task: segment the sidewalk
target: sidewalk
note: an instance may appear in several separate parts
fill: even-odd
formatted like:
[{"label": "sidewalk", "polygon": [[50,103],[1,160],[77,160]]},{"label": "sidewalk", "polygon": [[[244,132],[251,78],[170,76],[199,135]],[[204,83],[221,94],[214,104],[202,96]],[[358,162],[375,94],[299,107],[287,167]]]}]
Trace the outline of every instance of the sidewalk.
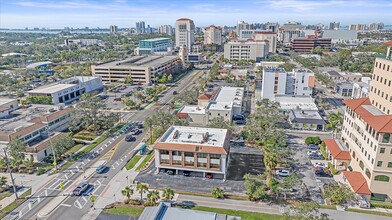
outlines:
[{"label": "sidewalk", "polygon": [[[94,205],[95,209],[91,209],[88,213],[81,218],[83,220],[92,220],[96,219],[105,207],[109,204],[116,202],[121,202],[127,198],[120,193],[125,187],[126,185],[130,186],[133,181],[139,173],[136,169],[143,161],[147,155],[144,155],[135,165],[132,169],[127,171],[125,167],[118,173],[114,177],[107,185],[101,195],[99,196]],[[140,196],[136,190],[134,190],[134,195],[133,193],[132,198],[140,198]]]},{"label": "sidewalk", "polygon": [[[0,209],[2,209],[7,206],[9,205],[16,200],[14,192],[11,196],[5,198],[0,201]],[[17,191],[17,193],[19,197],[28,190],[30,189],[25,187]]]}]

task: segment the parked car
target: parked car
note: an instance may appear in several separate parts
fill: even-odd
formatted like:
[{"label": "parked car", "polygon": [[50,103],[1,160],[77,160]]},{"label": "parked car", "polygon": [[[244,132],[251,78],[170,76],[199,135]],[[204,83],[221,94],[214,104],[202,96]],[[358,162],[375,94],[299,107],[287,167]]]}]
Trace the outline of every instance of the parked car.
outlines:
[{"label": "parked car", "polygon": [[89,184],[88,182],[83,182],[79,184],[73,191],[73,195],[78,196],[79,196],[88,188]]},{"label": "parked car", "polygon": [[188,177],[189,175],[190,177],[190,171],[183,171],[183,175]]},{"label": "parked car", "polygon": [[137,139],[131,135],[126,135],[125,140],[127,142],[135,141]]},{"label": "parked car", "polygon": [[143,123],[139,122],[136,124],[136,125],[138,129],[143,129]]},{"label": "parked car", "polygon": [[177,95],[179,93],[177,91],[173,91],[173,95]]},{"label": "parked car", "polygon": [[321,148],[317,145],[313,144],[309,144],[308,147],[310,150],[318,150]]},{"label": "parked car", "polygon": [[114,101],[119,101],[123,100],[119,97],[120,98],[114,98]]},{"label": "parked car", "polygon": [[283,170],[278,170],[276,171],[276,175],[283,177],[286,177],[290,175],[290,174],[289,170],[281,169]]},{"label": "parked car", "polygon": [[315,165],[315,167],[319,167],[322,168],[326,167],[325,163],[320,162],[316,162]]},{"label": "parked car", "polygon": [[321,155],[321,152],[319,151],[313,150],[311,150],[306,153],[309,155],[314,154]]},{"label": "parked car", "polygon": [[107,167],[105,165],[101,165],[96,168],[96,173],[99,173],[97,174],[103,173],[106,169]]},{"label": "parked car", "polygon": [[315,171],[315,175],[319,177],[331,177],[332,175],[328,172],[327,172],[323,169],[318,169]]},{"label": "parked car", "polygon": [[309,155],[308,155],[311,160],[319,160],[323,159],[323,156],[319,154],[311,154]]},{"label": "parked car", "polygon": [[206,176],[206,178],[211,179],[213,179],[213,174],[211,173],[207,173]]},{"label": "parked car", "polygon": [[170,175],[174,175],[175,174],[173,170],[168,170],[167,169],[166,174]]}]

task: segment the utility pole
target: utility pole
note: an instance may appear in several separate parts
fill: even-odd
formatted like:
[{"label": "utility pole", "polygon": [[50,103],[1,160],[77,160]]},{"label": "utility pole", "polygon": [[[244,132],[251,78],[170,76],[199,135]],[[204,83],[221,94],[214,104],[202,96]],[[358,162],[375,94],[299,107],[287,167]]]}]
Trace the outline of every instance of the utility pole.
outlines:
[{"label": "utility pole", "polygon": [[18,199],[18,197],[15,184],[14,178],[13,178],[11,169],[9,165],[9,162],[6,150],[4,147],[3,151],[4,149],[4,153],[7,167],[8,171],[9,172],[13,187],[13,189],[16,199]]},{"label": "utility pole", "polygon": [[46,128],[48,135],[50,145],[52,150],[53,156],[53,161],[54,169],[57,170],[57,162],[55,152],[55,150],[53,146],[50,132],[49,127],[49,123],[46,127]]}]

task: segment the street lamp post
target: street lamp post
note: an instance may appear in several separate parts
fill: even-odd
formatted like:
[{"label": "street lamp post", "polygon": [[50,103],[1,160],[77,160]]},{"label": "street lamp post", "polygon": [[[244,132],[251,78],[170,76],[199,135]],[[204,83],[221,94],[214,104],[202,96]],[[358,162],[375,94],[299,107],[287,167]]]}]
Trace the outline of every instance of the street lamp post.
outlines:
[{"label": "street lamp post", "polygon": [[49,125],[48,124],[46,128],[49,138],[49,142],[52,150],[53,156],[53,161],[54,169],[57,170],[57,161],[56,159],[55,150],[52,143],[51,136],[49,129]]}]

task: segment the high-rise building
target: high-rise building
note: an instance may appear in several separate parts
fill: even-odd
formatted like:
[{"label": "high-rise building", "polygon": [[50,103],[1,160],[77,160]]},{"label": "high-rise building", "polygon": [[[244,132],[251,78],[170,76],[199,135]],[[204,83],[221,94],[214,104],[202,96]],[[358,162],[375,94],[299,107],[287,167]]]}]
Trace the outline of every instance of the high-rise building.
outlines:
[{"label": "high-rise building", "polygon": [[137,47],[134,51],[135,54],[138,55],[153,54],[156,52],[167,52],[168,50],[168,48],[172,47],[172,39],[168,38],[151,38],[153,39],[149,39],[141,40],[139,42],[139,47]]},{"label": "high-rise building", "polygon": [[221,27],[217,27],[213,25],[206,27],[204,33],[204,44],[207,45],[212,44],[221,45],[222,43],[222,29]]},{"label": "high-rise building", "polygon": [[331,48],[332,43],[331,45],[332,39],[330,38],[321,38],[308,36],[307,38],[296,38],[292,40],[292,49],[296,52],[303,52],[308,53],[312,51],[312,49],[316,48],[317,47],[321,47],[326,49]]},{"label": "high-rise building", "polygon": [[339,30],[340,26],[340,22],[330,22],[329,27],[330,30]]},{"label": "high-rise building", "polygon": [[229,42],[224,45],[224,58],[231,60],[253,60],[257,62],[261,61],[264,58],[268,55],[269,47],[269,43],[265,41],[258,41],[248,40],[246,41],[233,41]]},{"label": "high-rise building", "polygon": [[119,28],[115,25],[112,25],[108,28],[110,29],[110,33],[113,34],[117,33],[118,29]]},{"label": "high-rise building", "polygon": [[136,33],[138,34],[142,34],[146,33],[145,22],[143,21],[138,21],[140,22],[136,22]]},{"label": "high-rise building", "polygon": [[[350,184],[353,190],[358,194],[384,201],[391,201],[392,195],[392,189],[391,187],[392,177],[392,85],[392,41],[384,43],[388,46],[386,57],[377,57],[375,61],[370,90],[369,97],[347,100],[343,101],[346,105],[342,129],[341,138],[350,156],[348,162],[342,163],[347,169],[348,165],[352,171],[343,171],[343,174]],[[364,190],[357,192],[355,186],[359,186],[357,182],[359,179],[363,182],[361,186]]]},{"label": "high-rise building", "polygon": [[295,69],[291,72],[287,72],[282,68],[263,68],[263,78],[261,96],[264,99],[274,99],[276,95],[289,95],[310,96],[312,95],[315,82],[315,78],[314,74],[311,70],[307,69]]},{"label": "high-rise building", "polygon": [[171,35],[175,34],[173,32],[173,27],[170,25],[163,25],[159,27],[158,32],[158,33],[163,34]]},{"label": "high-rise building", "polygon": [[379,31],[383,29],[384,27],[384,23],[373,23],[369,24],[369,30],[372,31]]},{"label": "high-rise building", "polygon": [[239,35],[241,30],[249,30],[251,29],[250,24],[243,21],[239,21],[237,24],[236,29],[237,35]]},{"label": "high-rise building", "polygon": [[276,33],[277,32],[279,27],[278,23],[269,23],[269,22],[265,24],[265,29],[268,31],[274,32]]},{"label": "high-rise building", "polygon": [[289,43],[293,40],[292,39],[300,37],[301,31],[305,29],[305,26],[301,25],[301,23],[297,22],[288,22],[279,28],[278,35],[278,40],[284,43]]},{"label": "high-rise building", "polygon": [[349,26],[349,30],[364,31],[366,29],[366,25],[364,24],[350,24]]},{"label": "high-rise building", "polygon": [[187,50],[187,51],[191,51],[192,45],[193,45],[195,41],[194,36],[195,30],[195,26],[193,20],[186,18],[181,18],[176,21],[175,35],[176,47],[186,46]]},{"label": "high-rise building", "polygon": [[271,53],[276,53],[277,45],[277,34],[274,32],[255,32],[254,35],[254,39],[257,41],[263,41],[267,40],[269,44],[269,50],[267,50]]}]

